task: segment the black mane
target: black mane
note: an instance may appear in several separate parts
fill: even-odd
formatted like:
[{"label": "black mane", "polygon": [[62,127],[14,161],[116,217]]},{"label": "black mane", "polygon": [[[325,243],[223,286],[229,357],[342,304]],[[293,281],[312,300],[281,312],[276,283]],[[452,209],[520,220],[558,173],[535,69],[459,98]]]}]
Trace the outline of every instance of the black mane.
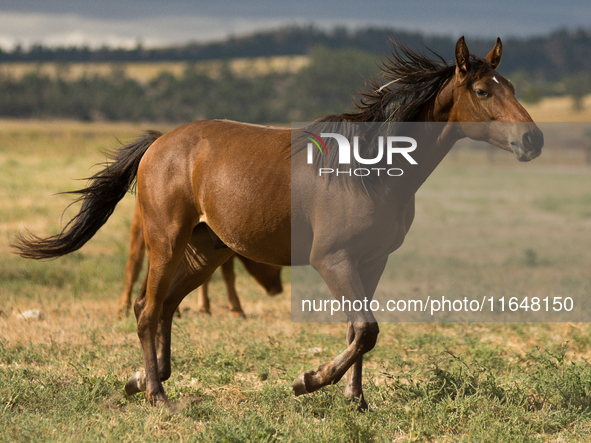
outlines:
[{"label": "black mane", "polygon": [[[323,132],[338,132],[351,140],[355,134],[363,139],[364,158],[375,158],[376,143],[372,142],[375,131],[371,126],[362,123],[395,122],[415,122],[425,107],[454,75],[456,70],[456,65],[445,61],[439,54],[427,49],[436,59],[430,58],[422,52],[418,52],[392,40],[391,52],[382,60],[381,81],[370,79],[366,82],[365,90],[357,93],[357,100],[353,102],[357,111],[333,115],[327,115],[317,120],[304,129],[319,134]],[[316,167],[338,168],[338,150],[332,140],[327,141],[328,155],[314,155]],[[485,71],[490,69],[488,62],[471,54],[470,58],[471,68],[461,84],[468,84]],[[292,154],[306,148],[308,141],[305,137],[296,137],[293,142]],[[356,168],[360,166],[352,157],[351,169]],[[352,180],[360,184],[363,180]],[[364,133],[364,127],[370,130]]]},{"label": "black mane", "polygon": [[[454,75],[456,68],[455,64],[448,63],[438,54],[426,48],[436,59],[432,59],[423,53],[415,51],[393,40],[390,54],[383,59],[381,71],[383,83],[370,79],[366,85],[366,90],[358,93],[358,101],[355,102],[356,112],[325,116],[317,121],[383,122],[414,122],[424,107],[439,91],[450,78]],[[476,56],[470,55],[471,69],[463,83],[469,83],[482,72],[490,69],[488,62]]]}]

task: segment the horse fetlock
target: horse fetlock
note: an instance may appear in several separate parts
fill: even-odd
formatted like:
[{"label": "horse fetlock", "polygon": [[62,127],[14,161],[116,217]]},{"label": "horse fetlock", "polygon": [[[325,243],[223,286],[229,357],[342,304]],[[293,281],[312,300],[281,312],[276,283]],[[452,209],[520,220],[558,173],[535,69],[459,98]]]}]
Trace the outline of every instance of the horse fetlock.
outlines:
[{"label": "horse fetlock", "polygon": [[137,393],[146,391],[146,376],[144,371],[138,371],[131,376],[125,385],[125,391],[127,395],[133,395]]}]

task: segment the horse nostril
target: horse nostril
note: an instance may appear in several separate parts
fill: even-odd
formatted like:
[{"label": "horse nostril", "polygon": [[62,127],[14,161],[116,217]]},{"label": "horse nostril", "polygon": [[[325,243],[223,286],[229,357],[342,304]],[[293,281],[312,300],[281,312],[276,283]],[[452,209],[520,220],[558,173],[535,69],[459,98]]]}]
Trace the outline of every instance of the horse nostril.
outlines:
[{"label": "horse nostril", "polygon": [[522,142],[524,147],[529,150],[538,150],[542,148],[544,142],[543,139],[543,135],[541,131],[537,130],[537,131],[526,131],[522,138]]},{"label": "horse nostril", "polygon": [[532,149],[532,137],[531,132],[527,131],[523,136],[522,140],[523,144],[528,150]]}]

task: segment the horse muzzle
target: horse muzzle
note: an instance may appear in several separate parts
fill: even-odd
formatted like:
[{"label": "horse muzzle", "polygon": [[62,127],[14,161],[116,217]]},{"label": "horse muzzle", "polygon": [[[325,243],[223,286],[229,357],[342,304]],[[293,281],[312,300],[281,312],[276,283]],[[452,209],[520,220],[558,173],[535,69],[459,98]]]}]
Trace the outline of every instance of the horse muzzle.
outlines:
[{"label": "horse muzzle", "polygon": [[515,154],[518,160],[524,162],[530,161],[538,157],[541,153],[542,148],[544,144],[544,138],[542,132],[535,124],[533,128],[527,128],[520,136],[514,135],[510,136],[509,139],[510,148]]}]

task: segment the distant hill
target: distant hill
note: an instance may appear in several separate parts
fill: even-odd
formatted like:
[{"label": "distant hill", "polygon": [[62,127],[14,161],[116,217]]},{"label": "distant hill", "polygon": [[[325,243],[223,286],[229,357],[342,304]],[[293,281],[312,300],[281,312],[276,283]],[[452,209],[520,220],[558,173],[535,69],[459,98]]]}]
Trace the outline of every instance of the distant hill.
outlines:
[{"label": "distant hill", "polygon": [[[305,27],[290,27],[209,43],[189,43],[185,45],[153,49],[145,48],[140,45],[133,49],[102,48],[94,50],[84,47],[64,47],[52,48],[38,45],[26,50],[18,47],[10,52],[0,50],[0,62],[125,62],[192,61],[285,55],[307,55],[314,47],[323,46],[332,49],[352,48],[375,54],[388,53],[388,40],[392,38],[405,44],[419,48],[424,45],[448,60],[452,59],[455,40],[449,37],[406,32],[387,28],[367,28],[354,30],[338,27],[328,31],[309,26]],[[591,29],[580,29],[575,31],[559,30],[544,36],[524,39],[512,38],[504,39],[505,50],[501,72],[510,73],[519,71],[531,76],[536,80],[555,81],[567,75],[591,72]],[[467,42],[472,52],[484,56],[494,44],[494,39],[470,39]]]}]

